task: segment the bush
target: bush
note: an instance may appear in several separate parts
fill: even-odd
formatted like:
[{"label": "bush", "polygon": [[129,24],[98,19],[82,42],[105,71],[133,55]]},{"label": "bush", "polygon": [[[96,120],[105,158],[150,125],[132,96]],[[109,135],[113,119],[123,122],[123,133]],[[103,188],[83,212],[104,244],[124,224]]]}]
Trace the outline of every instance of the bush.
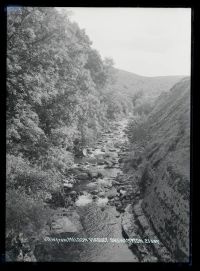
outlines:
[{"label": "bush", "polygon": [[29,238],[36,238],[36,239],[40,238],[42,231],[46,226],[48,220],[52,215],[52,211],[44,203],[41,199],[28,195],[21,189],[16,190],[12,189],[8,189],[6,195],[6,230],[8,235],[10,231],[14,231],[15,235],[22,233]]},{"label": "bush", "polygon": [[11,155],[7,155],[7,166],[6,170],[7,178],[7,189],[14,189],[22,188],[27,193],[40,193],[41,198],[45,200],[46,193],[52,191],[56,190],[62,180],[62,175],[55,174],[54,170],[48,170],[44,171],[38,166],[34,166],[29,163],[28,160],[24,159],[21,155],[17,156]]},{"label": "bush", "polygon": [[74,161],[74,158],[71,152],[67,151],[63,148],[57,147],[53,147],[49,149],[47,157],[45,163],[45,168],[48,169],[55,169],[55,171],[62,173],[60,174],[65,174],[66,170],[71,167]]},{"label": "bush", "polygon": [[145,146],[146,140],[147,142],[149,138],[148,127],[147,118],[145,117],[135,117],[129,124],[129,131],[131,131],[128,136],[130,141],[131,142],[137,144],[138,148],[141,147]]},{"label": "bush", "polygon": [[144,102],[140,104],[134,108],[134,113],[137,114],[141,115],[145,114],[143,115],[148,115],[151,111],[152,110],[152,106],[151,104],[147,102]]}]

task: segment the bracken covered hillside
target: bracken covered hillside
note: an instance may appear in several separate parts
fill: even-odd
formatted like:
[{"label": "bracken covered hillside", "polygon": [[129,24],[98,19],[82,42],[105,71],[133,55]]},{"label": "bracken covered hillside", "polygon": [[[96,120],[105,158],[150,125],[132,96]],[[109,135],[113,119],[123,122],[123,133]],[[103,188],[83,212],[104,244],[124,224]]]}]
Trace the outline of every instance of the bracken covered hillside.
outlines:
[{"label": "bracken covered hillside", "polygon": [[137,172],[140,177],[140,182],[143,201],[142,208],[153,227],[162,241],[173,254],[176,259],[182,261],[188,261],[189,249],[189,218],[190,174],[190,79],[184,78],[178,83],[167,93],[161,96],[158,100],[154,109],[147,120],[148,142],[147,146],[142,154],[142,162],[139,167]]},{"label": "bracken covered hillside", "polygon": [[162,92],[167,91],[184,76],[168,76],[148,77],[139,75],[122,70],[118,69],[115,69],[116,77],[117,78],[114,87],[116,90],[127,95],[131,97],[134,94],[138,92],[142,92],[145,98],[149,100],[154,101]]}]

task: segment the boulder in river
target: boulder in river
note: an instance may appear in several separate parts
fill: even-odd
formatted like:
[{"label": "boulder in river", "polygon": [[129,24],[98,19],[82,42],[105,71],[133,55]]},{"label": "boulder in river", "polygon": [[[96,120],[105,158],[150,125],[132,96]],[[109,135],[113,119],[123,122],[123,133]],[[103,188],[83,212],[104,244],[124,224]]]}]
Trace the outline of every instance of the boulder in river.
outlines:
[{"label": "boulder in river", "polygon": [[73,186],[73,184],[69,183],[68,184],[67,182],[63,184],[64,188],[72,188]]},{"label": "boulder in river", "polygon": [[87,194],[79,196],[78,200],[75,202],[76,206],[77,206],[81,207],[86,205],[92,202],[92,198],[90,194]]},{"label": "boulder in river", "polygon": [[125,196],[127,193],[128,192],[122,189],[120,189],[119,193],[123,196]]},{"label": "boulder in river", "polygon": [[76,176],[79,180],[88,180],[89,178],[88,174],[84,172],[80,173]]},{"label": "boulder in river", "polygon": [[116,142],[114,145],[115,148],[119,148],[120,146],[120,142]]},{"label": "boulder in river", "polygon": [[90,192],[91,194],[96,195],[100,192],[98,190],[94,190]]},{"label": "boulder in river", "polygon": [[92,189],[99,187],[97,186],[99,185],[95,182],[92,182],[87,184],[87,188]]},{"label": "boulder in river", "polygon": [[89,175],[91,179],[100,178],[104,177],[103,176],[103,174],[101,172],[97,171],[89,171],[88,174]]},{"label": "boulder in river", "polygon": [[96,158],[94,157],[89,157],[87,158],[86,158],[88,163],[92,164],[96,164]]},{"label": "boulder in river", "polygon": [[31,251],[29,252],[24,255],[23,262],[37,262],[37,261],[33,252],[34,251]]},{"label": "boulder in river", "polygon": [[106,206],[108,202],[108,198],[98,198],[96,204],[97,202],[97,205],[101,207],[105,207]]},{"label": "boulder in river", "polygon": [[106,194],[108,198],[109,199],[110,199],[114,198],[117,194],[117,190],[116,189],[113,189],[109,190]]},{"label": "boulder in river", "polygon": [[73,190],[73,191],[70,192],[69,195],[76,195],[77,193],[77,192]]},{"label": "boulder in river", "polygon": [[87,152],[88,154],[92,154],[92,148],[87,148]]},{"label": "boulder in river", "polygon": [[123,163],[124,159],[125,158],[119,158],[118,162],[121,163]]},{"label": "boulder in river", "polygon": [[100,197],[104,197],[105,196],[105,192],[102,191],[98,193],[99,198]]},{"label": "boulder in river", "polygon": [[109,188],[112,187],[112,183],[109,179],[108,181],[105,177],[105,179],[100,179],[98,180],[98,184],[104,187],[105,187]]},{"label": "boulder in river", "polygon": [[83,156],[87,156],[88,152],[87,154],[87,149],[83,148],[85,149],[82,150]]},{"label": "boulder in river", "polygon": [[98,159],[97,162],[98,165],[104,165],[105,164],[105,160],[103,159]]},{"label": "boulder in river", "polygon": [[71,222],[69,218],[65,217],[60,217],[56,219],[55,222],[52,223],[52,232],[55,234],[57,234],[65,232],[76,232],[78,231],[75,225]]}]

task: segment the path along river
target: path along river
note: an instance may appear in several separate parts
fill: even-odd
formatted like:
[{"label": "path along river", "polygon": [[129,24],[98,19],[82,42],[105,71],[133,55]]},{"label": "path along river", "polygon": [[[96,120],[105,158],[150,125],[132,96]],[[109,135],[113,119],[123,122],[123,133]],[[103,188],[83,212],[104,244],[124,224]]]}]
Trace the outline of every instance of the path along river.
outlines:
[{"label": "path along river", "polygon": [[89,149],[86,156],[76,161],[75,168],[83,168],[92,174],[93,178],[83,178],[85,173],[82,173],[82,179],[73,185],[73,190],[76,195],[73,207],[66,209],[61,207],[59,213],[52,226],[52,231],[51,238],[55,237],[65,239],[70,237],[79,238],[107,238],[108,242],[65,242],[45,241],[37,247],[35,253],[38,261],[95,262],[138,262],[138,258],[131,251],[126,243],[120,243],[110,242],[111,238],[123,239],[121,224],[121,208],[123,197],[127,192],[123,186],[116,187],[116,177],[123,174],[118,161],[120,153],[123,153],[123,149],[127,142],[127,138],[124,131],[127,125],[127,120],[122,120],[112,124],[110,131],[104,132],[94,148]]}]

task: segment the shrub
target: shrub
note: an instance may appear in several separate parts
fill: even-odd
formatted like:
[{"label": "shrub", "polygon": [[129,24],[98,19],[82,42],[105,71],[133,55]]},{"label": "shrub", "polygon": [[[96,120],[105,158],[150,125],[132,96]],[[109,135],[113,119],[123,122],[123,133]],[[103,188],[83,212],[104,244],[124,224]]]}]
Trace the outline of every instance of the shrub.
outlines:
[{"label": "shrub", "polygon": [[129,131],[131,131],[128,136],[130,141],[133,143],[137,144],[138,148],[144,146],[149,137],[148,128],[147,118],[145,117],[135,117],[129,124]]},{"label": "shrub", "polygon": [[48,169],[54,169],[62,174],[65,174],[66,170],[71,166],[72,166],[74,159],[73,161],[73,156],[71,152],[67,151],[63,148],[57,147],[51,147],[48,152],[48,154],[45,163],[45,168]]},{"label": "shrub", "polygon": [[141,114],[147,115],[151,112],[152,108],[152,105],[151,104],[147,102],[144,102],[140,104],[134,108],[134,113],[136,114],[143,115]]},{"label": "shrub", "polygon": [[16,190],[12,189],[8,189],[6,195],[6,224],[7,236],[11,230],[15,232],[15,236],[21,232],[29,238],[33,238],[37,239],[40,238],[42,231],[45,227],[48,220],[52,215],[52,211],[47,207],[41,199],[28,195],[21,189]]},{"label": "shrub", "polygon": [[31,192],[36,193],[40,193],[41,198],[45,200],[46,193],[52,191],[56,190],[60,183],[62,179],[62,175],[57,174],[52,170],[47,170],[45,171],[41,169],[41,167],[34,165],[34,166],[21,156],[7,155],[7,161],[6,159],[7,165],[6,171],[7,177],[7,189],[14,189],[23,188],[26,193],[29,192],[29,195]]}]

